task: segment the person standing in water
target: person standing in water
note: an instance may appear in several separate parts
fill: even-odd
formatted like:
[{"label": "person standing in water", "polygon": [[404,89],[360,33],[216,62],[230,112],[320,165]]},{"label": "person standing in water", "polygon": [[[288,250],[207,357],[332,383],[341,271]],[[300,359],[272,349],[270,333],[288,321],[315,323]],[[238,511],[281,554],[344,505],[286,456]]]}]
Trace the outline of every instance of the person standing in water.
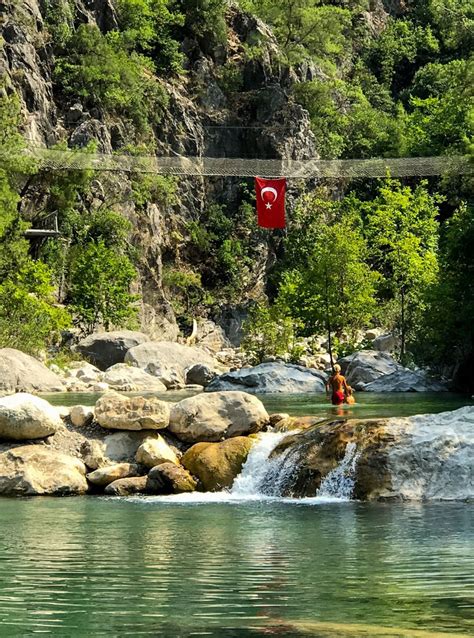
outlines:
[{"label": "person standing in water", "polygon": [[326,390],[328,398],[331,391],[331,400],[332,404],[338,406],[344,403],[346,396],[351,395],[345,378],[341,373],[341,366],[338,364],[334,364],[334,373],[328,380],[326,384]]}]

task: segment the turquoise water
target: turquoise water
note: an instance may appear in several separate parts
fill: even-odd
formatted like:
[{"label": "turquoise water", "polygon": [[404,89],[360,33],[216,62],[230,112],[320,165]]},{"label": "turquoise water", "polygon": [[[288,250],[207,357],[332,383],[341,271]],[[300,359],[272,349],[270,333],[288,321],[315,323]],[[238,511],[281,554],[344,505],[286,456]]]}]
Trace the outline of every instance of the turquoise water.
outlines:
[{"label": "turquoise water", "polygon": [[[356,394],[357,404],[353,406],[344,406],[340,408],[333,408],[322,393],[306,394],[287,394],[259,395],[269,413],[284,412],[293,415],[327,416],[342,415],[355,418],[399,416],[410,416],[415,414],[436,413],[448,410],[453,410],[468,405],[474,405],[474,401],[467,396],[448,393],[364,393],[360,392]],[[64,394],[42,395],[54,405],[74,405],[78,404],[93,405],[101,395],[88,393],[75,394],[71,393]],[[157,394],[161,399],[173,402],[179,401],[194,394],[184,391]]]},{"label": "turquoise water", "polygon": [[273,501],[185,504],[153,498],[115,499],[78,497],[72,498],[0,499],[0,636],[10,637],[35,635],[74,636],[122,636],[246,638],[274,635],[289,637],[305,636],[353,638],[359,636],[434,637],[439,635],[474,636],[474,507],[465,503],[420,505],[343,503],[295,504]]}]

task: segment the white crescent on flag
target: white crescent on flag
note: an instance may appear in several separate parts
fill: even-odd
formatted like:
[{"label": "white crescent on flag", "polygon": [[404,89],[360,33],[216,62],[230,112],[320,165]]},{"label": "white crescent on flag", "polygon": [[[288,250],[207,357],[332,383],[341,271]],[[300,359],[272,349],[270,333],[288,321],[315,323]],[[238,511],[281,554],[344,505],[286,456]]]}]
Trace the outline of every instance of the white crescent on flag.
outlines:
[{"label": "white crescent on flag", "polygon": [[264,199],[263,196],[265,192],[269,192],[273,193],[274,197],[274,201],[276,201],[278,197],[278,193],[276,189],[272,187],[264,187],[261,191],[261,196],[262,200]]}]

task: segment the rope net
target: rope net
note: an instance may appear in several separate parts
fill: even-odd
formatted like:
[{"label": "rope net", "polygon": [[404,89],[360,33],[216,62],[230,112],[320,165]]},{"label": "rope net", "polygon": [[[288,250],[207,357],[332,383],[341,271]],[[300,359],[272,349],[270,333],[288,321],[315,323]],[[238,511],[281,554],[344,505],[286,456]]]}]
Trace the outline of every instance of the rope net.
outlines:
[{"label": "rope net", "polygon": [[44,170],[78,170],[91,169],[99,171],[108,171],[146,173],[181,176],[265,177],[310,178],[327,178],[332,179],[385,177],[388,173],[393,177],[452,175],[466,175],[474,173],[474,165],[469,156],[451,156],[375,159],[324,160],[317,159],[297,160],[275,160],[174,156],[170,157],[158,156],[138,156],[95,153],[85,153],[80,151],[48,149],[30,146],[27,150],[27,155],[37,161],[40,168]]}]

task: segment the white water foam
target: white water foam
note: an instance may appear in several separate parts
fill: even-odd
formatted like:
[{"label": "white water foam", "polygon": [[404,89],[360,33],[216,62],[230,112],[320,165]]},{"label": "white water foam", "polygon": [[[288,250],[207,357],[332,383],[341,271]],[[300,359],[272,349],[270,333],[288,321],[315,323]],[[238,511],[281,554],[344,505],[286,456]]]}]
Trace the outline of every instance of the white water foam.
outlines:
[{"label": "white water foam", "polygon": [[335,497],[341,500],[350,500],[353,493],[355,482],[355,470],[359,455],[357,448],[355,443],[351,442],[347,444],[344,457],[338,466],[328,473],[321,483],[320,489],[318,491],[318,497],[326,497],[328,498]]},{"label": "white water foam", "polygon": [[289,434],[287,433],[265,432],[260,434],[258,440],[252,448],[240,474],[236,478],[231,489],[218,492],[195,492],[182,494],[151,497],[131,497],[126,500],[139,500],[148,503],[161,503],[191,505],[219,503],[240,503],[261,501],[268,502],[274,502],[297,505],[318,505],[349,500],[345,494],[341,496],[336,493],[321,493],[314,497],[292,498],[279,496],[282,485],[294,469],[294,465],[299,460],[295,450],[290,447],[280,455],[270,460],[271,453],[280,442]]}]

